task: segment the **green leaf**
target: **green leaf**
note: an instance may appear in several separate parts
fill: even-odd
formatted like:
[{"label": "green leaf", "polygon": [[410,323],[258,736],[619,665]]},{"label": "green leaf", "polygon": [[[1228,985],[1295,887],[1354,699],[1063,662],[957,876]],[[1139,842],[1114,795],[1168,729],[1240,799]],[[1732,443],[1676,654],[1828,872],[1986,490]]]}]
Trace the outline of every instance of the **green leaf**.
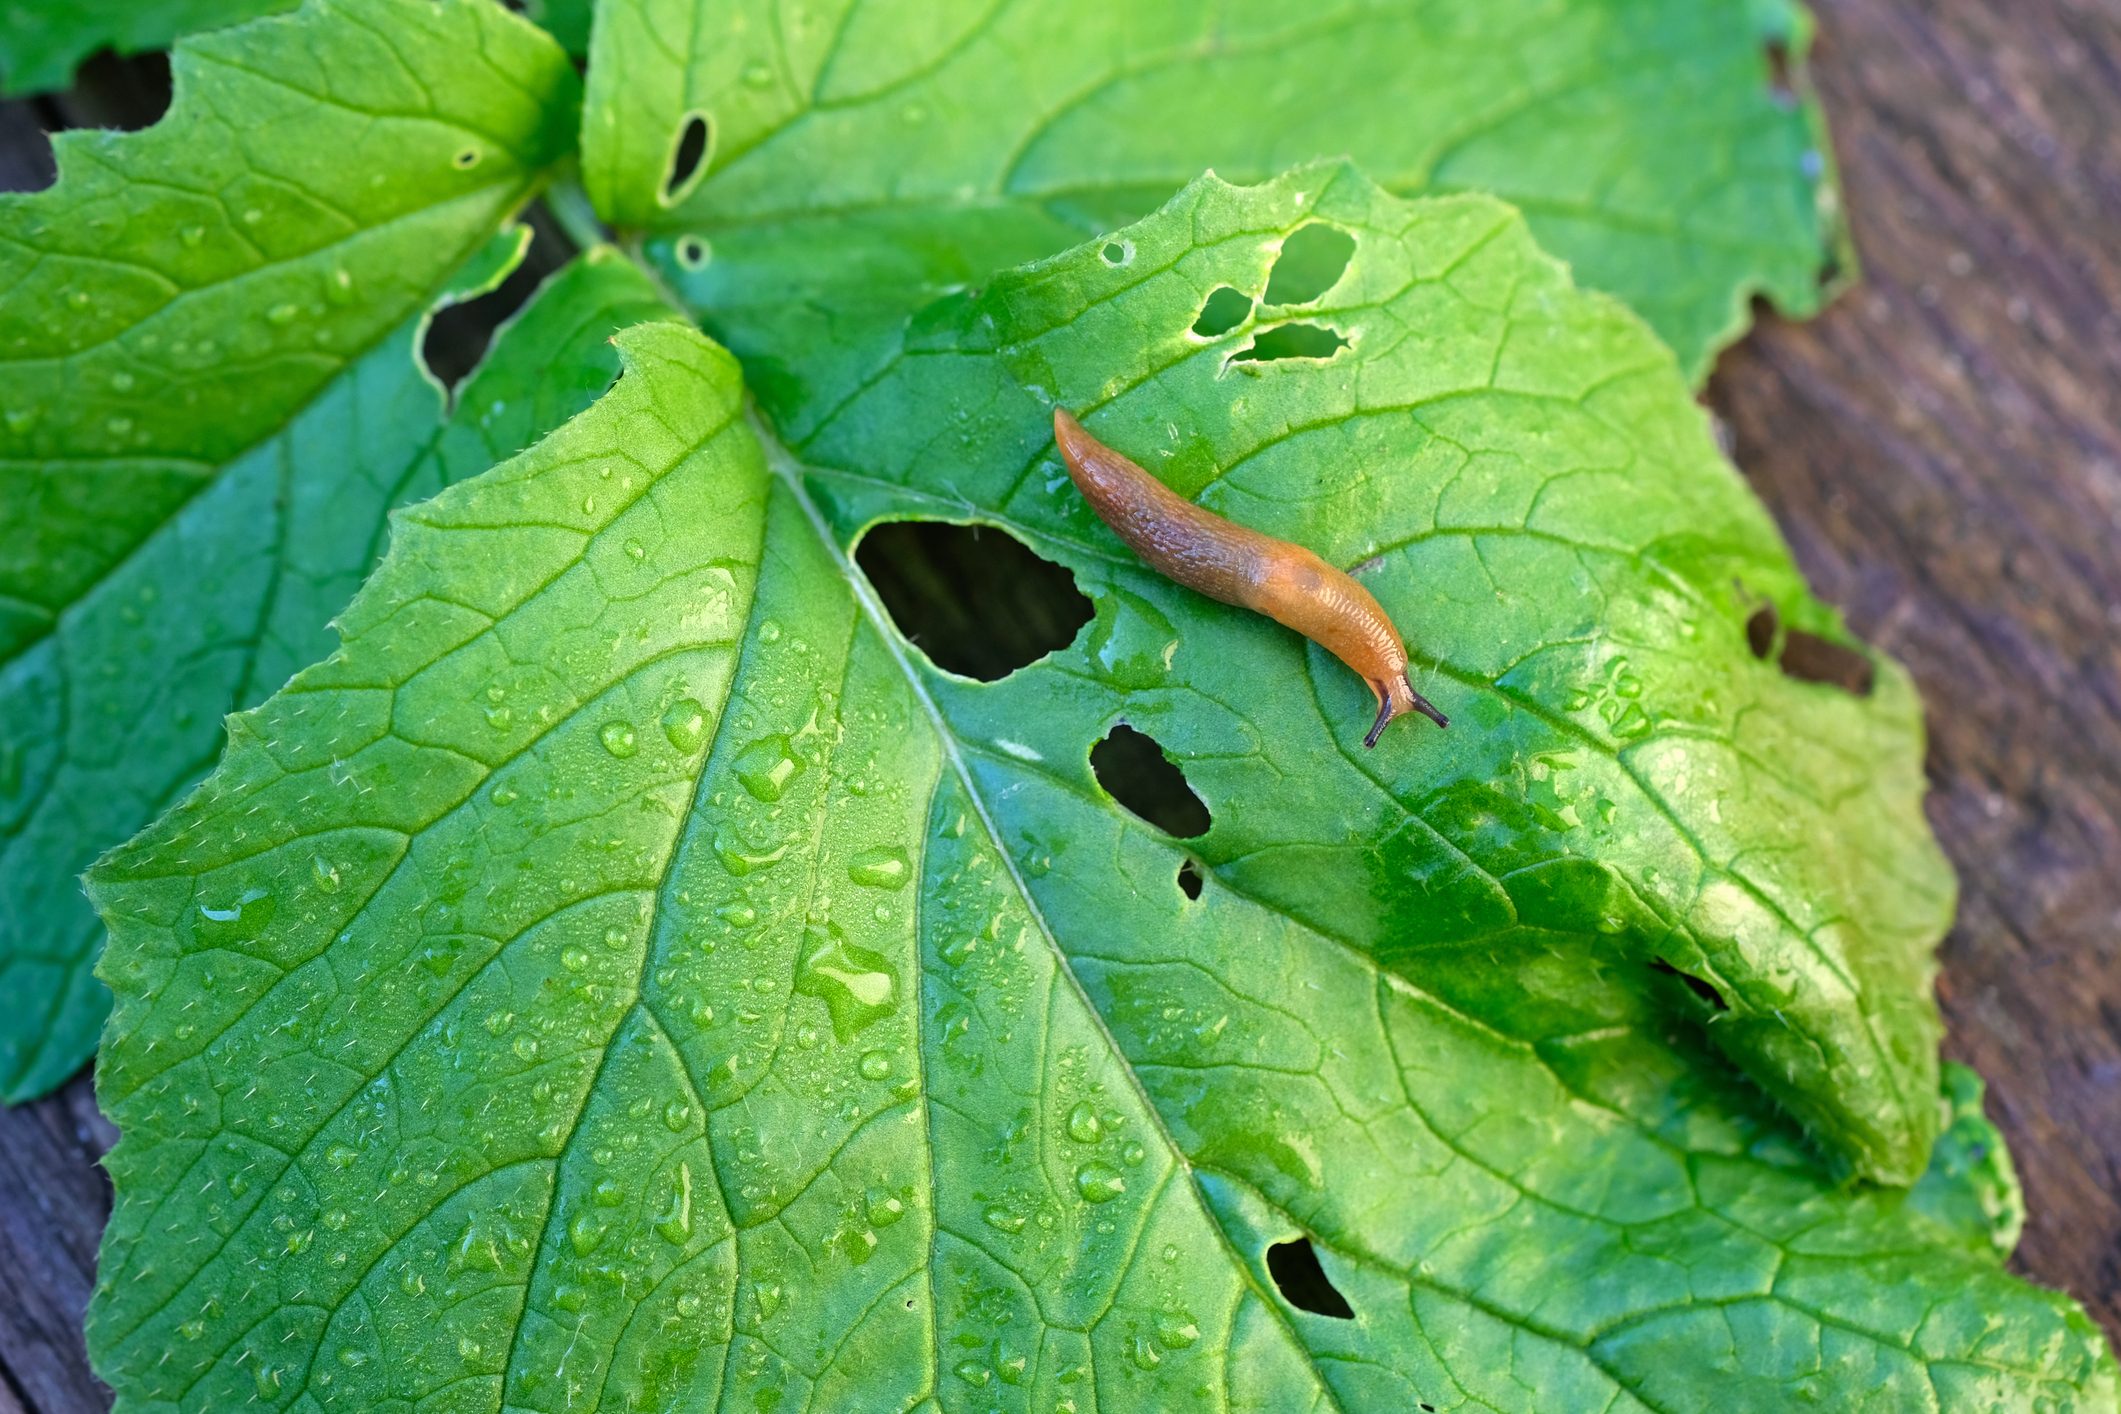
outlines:
[{"label": "green leaf", "polygon": [[[0,6],[0,95],[29,93],[66,87],[80,63],[99,49],[110,48],[124,55],[166,48],[180,38],[295,9],[301,0],[66,0],[12,0]],[[536,0],[523,6],[525,14],[545,27],[573,54],[586,53],[592,0]]]},{"label": "green leaf", "polygon": [[[445,428],[443,396],[415,358],[429,309],[491,286],[519,258],[528,231],[497,232],[546,165],[564,153],[575,79],[552,42],[491,6],[385,1],[361,17],[328,5],[185,45],[176,55],[177,99],[164,122],[138,135],[61,134],[57,186],[0,202],[0,518],[15,529],[0,548],[0,883],[11,902],[0,922],[0,986],[14,1002],[0,1018],[0,1099],[19,1100],[50,1089],[88,1059],[106,1004],[90,970],[103,933],[74,880],[95,855],[148,822],[213,762],[224,712],[253,704],[330,645],[323,627],[375,562],[386,510],[515,451],[588,402],[616,368],[602,337],[652,309],[646,280],[607,252],[556,283],[464,393],[470,401]],[[341,50],[360,63],[327,79],[314,66],[317,49]],[[489,404],[513,401],[513,413],[488,421]]]},{"label": "green leaf", "polygon": [[[1716,350],[1743,331],[1755,292],[1797,315],[1815,312],[1838,238],[1817,110],[1775,92],[1767,49],[1787,52],[1799,75],[1808,28],[1790,0],[1507,0],[1464,6],[1404,0],[1347,9],[1159,0],[1115,7],[1028,0],[881,0],[788,10],[775,0],[607,0],[593,46],[583,141],[584,184],[612,224],[660,236],[648,248],[689,304],[740,357],[776,417],[803,416],[864,376],[905,317],[934,298],[1142,215],[1204,169],[1253,181],[1309,159],[1349,155],[1395,192],[1484,191],[1510,199],[1587,284],[1622,296],[1663,334],[1698,381]],[[707,124],[706,161],[674,192],[667,189],[684,130],[695,116]]]},{"label": "green leaf", "polygon": [[[1912,706],[1888,664],[1870,700],[1787,679],[1746,651],[1730,575],[1823,628],[1760,513],[1713,451],[1675,365],[1631,316],[1573,290],[1506,208],[1479,198],[1403,204],[1338,168],[1249,190],[1204,180],[1140,227],[1003,280],[944,313],[811,448],[787,448],[744,419],[735,361],[679,325],[629,330],[614,391],[536,448],[402,516],[386,561],[343,618],[344,647],[234,726],[225,761],[198,793],[92,873],[118,999],[98,1088],[123,1131],[90,1345],[125,1406],[968,1409],[1890,1409],[2115,1399],[2115,1369],[2094,1326],[2064,1300],[2017,1283],[1935,1203],[1828,1183],[1757,1095],[1707,1055],[1644,955],[1651,944],[1715,976],[1734,1013],[1708,1033],[1766,1034],[1758,990],[1822,1018],[1810,956],[1726,902],[1701,915],[1674,889],[1726,900],[1753,855],[1771,887],[1816,885],[1815,846],[1904,906],[1943,888],[1914,808]],[[1358,749],[1368,699],[1345,671],[1272,627],[1150,577],[1080,513],[1020,380],[1035,362],[1045,384],[1188,490],[1345,560],[1382,556],[1369,581],[1415,636],[1456,724]],[[992,686],[946,677],[898,637],[846,556],[876,514],[940,513],[1004,526],[1072,567],[1099,614],[1078,642]],[[1356,237],[1349,273],[1309,313],[1351,340],[1334,360],[1224,366],[1258,324],[1207,340],[1188,331],[1212,287],[1264,288],[1276,249],[1314,218]],[[1199,899],[1174,882],[1187,851],[1117,808],[1090,776],[1087,747],[1122,714],[1171,745],[1216,815]],[[1689,857],[1679,765],[1745,815],[1788,809],[1801,857],[1732,818]],[[1289,1302],[1269,1250],[1308,1236],[1349,1318]],[[1467,890],[1520,912],[1460,975],[1449,930]],[[1643,733],[1550,698],[1587,672],[1653,721]],[[1807,751],[1776,750],[1799,734],[1826,741],[1842,814],[1807,815]],[[1831,889],[1813,899],[1849,966],[1885,948]],[[1418,828],[1467,850],[1456,874],[1395,842]],[[1740,770],[1725,739],[1773,754]]]}]

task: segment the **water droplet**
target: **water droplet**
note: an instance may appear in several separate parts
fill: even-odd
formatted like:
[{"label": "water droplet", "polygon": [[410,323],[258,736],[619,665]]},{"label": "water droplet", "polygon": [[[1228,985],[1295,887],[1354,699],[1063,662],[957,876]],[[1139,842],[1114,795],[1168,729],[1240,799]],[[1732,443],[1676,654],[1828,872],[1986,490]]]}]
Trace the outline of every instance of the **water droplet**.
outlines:
[{"label": "water droplet", "polygon": [[1178,1350],[1191,1346],[1198,1340],[1200,1333],[1197,1323],[1191,1313],[1180,1308],[1157,1313],[1154,1323],[1155,1334],[1159,1342],[1167,1349]]},{"label": "water droplet", "polygon": [[958,1379],[975,1388],[985,1388],[992,1379],[992,1371],[978,1360],[967,1359],[958,1363],[954,1368],[954,1373]]},{"label": "water droplet", "polygon": [[859,1061],[859,1071],[863,1078],[873,1081],[880,1081],[888,1078],[891,1072],[891,1062],[888,1054],[880,1050],[873,1050],[864,1054]]},{"label": "water droplet", "polygon": [[577,945],[572,945],[562,951],[560,961],[563,968],[571,972],[581,972],[589,966],[590,956],[587,950]]},{"label": "water droplet", "polygon": [[109,435],[115,438],[122,438],[130,434],[134,426],[133,419],[123,416],[113,416],[106,421],[105,428]]},{"label": "water droplet", "polygon": [[110,381],[111,388],[116,392],[123,393],[130,391],[134,387],[135,378],[130,372],[120,371],[113,374]]},{"label": "water droplet", "polygon": [[5,425],[10,433],[20,435],[28,432],[38,419],[38,413],[35,409],[19,408],[8,410],[5,414]]},{"label": "water droplet", "polygon": [[758,631],[757,637],[761,643],[769,645],[776,643],[780,640],[783,630],[777,621],[769,619],[763,622]]},{"label": "water droplet", "polygon": [[767,848],[752,846],[725,829],[717,829],[713,842],[713,848],[724,869],[733,876],[741,877],[770,868],[784,856],[788,847],[786,842]]},{"label": "water droplet", "polygon": [[683,1100],[673,1099],[666,1104],[663,1111],[663,1121],[666,1128],[673,1132],[682,1132],[686,1127],[690,1117],[690,1105]]},{"label": "water droplet", "polygon": [[1153,1371],[1162,1363],[1162,1354],[1146,1335],[1136,1332],[1129,1341],[1129,1354],[1133,1363],[1143,1371]]},{"label": "water droplet", "polygon": [[1075,1180],[1078,1193],[1088,1203],[1101,1204],[1119,1196],[1125,1191],[1125,1176],[1117,1170],[1098,1161],[1085,1164],[1077,1170]]},{"label": "water droplet", "polygon": [[536,1036],[525,1033],[518,1036],[511,1046],[511,1050],[518,1059],[527,1062],[535,1061],[539,1053],[540,1044]]},{"label": "water droplet", "polygon": [[731,927],[739,930],[748,929],[756,924],[758,916],[756,910],[750,905],[740,901],[733,901],[722,905],[716,911],[717,916]]},{"label": "water droplet", "polygon": [[202,1338],[205,1332],[205,1324],[202,1320],[193,1319],[180,1324],[177,1328],[178,1334],[187,1341],[194,1341]]},{"label": "water droplet", "polygon": [[207,940],[223,946],[255,939],[270,921],[276,906],[273,897],[261,888],[253,887],[245,890],[230,902],[219,906],[202,903],[197,906],[201,921],[198,931]]},{"label": "water droplet", "polygon": [[1088,1100],[1077,1103],[1070,1111],[1066,1123],[1068,1135],[1075,1142],[1089,1144],[1096,1143],[1102,1136],[1102,1127],[1096,1109]]},{"label": "water droplet", "polygon": [[261,1400],[274,1400],[282,1388],[282,1373],[277,1367],[261,1363],[252,1371],[257,1398]]},{"label": "water droplet", "polygon": [[342,880],[340,872],[337,866],[320,855],[313,857],[312,864],[313,876],[316,887],[325,893],[336,893],[341,886]]},{"label": "water droplet", "polygon": [[896,980],[888,958],[852,942],[837,924],[809,928],[809,951],[795,979],[795,990],[825,1002],[836,1036],[843,1044],[861,1029],[890,1014],[896,1005]]},{"label": "water droplet", "polygon": [[674,702],[661,716],[661,727],[671,746],[682,754],[689,755],[697,751],[706,739],[707,717],[703,705],[689,696]]},{"label": "water droplet", "polygon": [[782,798],[789,784],[802,773],[804,766],[786,734],[772,734],[754,741],[738,755],[733,765],[740,782],[753,797],[764,803],[774,803]]},{"label": "water droplet", "polygon": [[856,884],[874,888],[896,890],[905,884],[910,874],[910,862],[905,851],[895,846],[880,846],[861,851],[851,858],[848,868],[849,877]]},{"label": "water droplet", "polygon": [[689,1165],[681,1162],[677,1169],[670,1194],[655,1220],[656,1232],[673,1245],[683,1245],[690,1238],[692,1231],[692,1178]]},{"label": "water droplet", "polygon": [[748,86],[755,88],[765,88],[771,86],[774,77],[771,69],[765,63],[753,63],[746,66],[742,73],[743,82]]},{"label": "water droplet", "polygon": [[299,313],[298,307],[291,303],[281,303],[270,308],[266,315],[267,321],[276,326],[284,326],[292,322]]},{"label": "water droplet", "polygon": [[569,1224],[568,1230],[570,1242],[576,1255],[585,1257],[593,1253],[601,1244],[606,1234],[605,1222],[593,1213],[584,1212],[576,1215]]},{"label": "water droplet", "polygon": [[603,746],[611,755],[622,759],[633,756],[638,748],[637,734],[632,723],[622,720],[615,720],[604,724],[600,731],[599,736]]},{"label": "water droplet", "polygon": [[905,1215],[905,1206],[901,1200],[884,1189],[872,1187],[865,1193],[865,1214],[872,1227],[882,1228],[893,1225]]},{"label": "water droplet", "polygon": [[1025,1216],[999,1204],[989,1205],[983,1212],[982,1219],[991,1227],[1004,1233],[1013,1234],[1021,1231],[1026,1224]]},{"label": "water droplet", "polygon": [[200,225],[191,225],[180,229],[179,236],[181,243],[188,248],[195,248],[202,242],[206,234],[205,228]]},{"label": "water droplet", "polygon": [[358,1150],[348,1145],[338,1144],[328,1149],[326,1155],[327,1161],[333,1168],[344,1169],[350,1167],[356,1162],[359,1156]]}]

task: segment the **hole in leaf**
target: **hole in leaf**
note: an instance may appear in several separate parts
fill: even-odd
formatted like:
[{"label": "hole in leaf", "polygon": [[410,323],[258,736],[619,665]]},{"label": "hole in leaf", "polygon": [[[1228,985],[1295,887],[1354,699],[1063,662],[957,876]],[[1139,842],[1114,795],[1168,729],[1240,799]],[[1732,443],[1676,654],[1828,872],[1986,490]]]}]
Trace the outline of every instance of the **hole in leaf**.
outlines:
[{"label": "hole in leaf", "polygon": [[1785,631],[1780,666],[1784,673],[1796,679],[1833,686],[1856,696],[1869,696],[1874,687],[1875,671],[1870,659],[1857,650],[1801,629],[1792,628]]},{"label": "hole in leaf", "polygon": [[1718,988],[1704,979],[1680,970],[1662,958],[1655,958],[1650,965],[1654,969],[1677,977],[1698,997],[1718,1011],[1729,1011],[1729,1005]]},{"label": "hole in leaf", "polygon": [[1776,609],[1770,603],[1755,610],[1746,623],[1747,644],[1756,658],[1766,660],[1775,653],[1779,635],[1780,649],[1777,665],[1790,678],[1835,687],[1856,696],[1869,696],[1875,687],[1875,667],[1871,660],[1860,651],[1802,629],[1781,627]]},{"label": "hole in leaf", "polygon": [[1110,241],[1100,251],[1102,261],[1110,266],[1123,266],[1131,261],[1134,251],[1132,243],[1121,241]]},{"label": "hole in leaf", "polygon": [[1100,786],[1126,809],[1171,836],[1190,839],[1205,833],[1213,822],[1209,811],[1191,787],[1181,769],[1169,760],[1160,744],[1153,738],[1122,722],[1090,749],[1090,764]]},{"label": "hole in leaf", "polygon": [[1300,1236],[1269,1246],[1266,1253],[1267,1270],[1284,1299],[1299,1309],[1335,1319],[1352,1319],[1355,1311],[1326,1274],[1308,1237]]},{"label": "hole in leaf", "polygon": [[1770,40],[1765,47],[1769,76],[1769,93],[1778,104],[1785,107],[1795,107],[1796,99],[1792,56],[1787,44],[1779,40]]},{"label": "hole in leaf", "polygon": [[1352,258],[1357,243],[1351,235],[1331,225],[1311,222],[1287,237],[1272,269],[1263,302],[1268,305],[1299,305],[1317,301],[1340,280]]},{"label": "hole in leaf", "polygon": [[1338,332],[1320,325],[1297,323],[1283,325],[1261,332],[1243,349],[1232,355],[1231,362],[1263,362],[1287,359],[1328,359],[1350,342]]},{"label": "hole in leaf", "polygon": [[982,681],[997,681],[1068,644],[1095,613],[1091,601],[1081,593],[1069,571],[1037,554],[1012,534],[993,526],[911,520],[886,522],[870,527],[856,544],[854,556],[901,634],[942,670]]},{"label": "hole in leaf", "polygon": [[572,244],[538,208],[531,208],[524,214],[533,234],[523,259],[495,289],[471,299],[449,304],[432,315],[420,341],[419,358],[432,376],[453,396],[460,385],[478,366],[498,329],[522,309],[543,281],[566,264],[574,252]]},{"label": "hole in leaf", "polygon": [[467,170],[476,166],[481,159],[482,154],[477,147],[466,147],[455,154],[453,161],[454,166],[461,170]]},{"label": "hole in leaf", "polygon": [[496,289],[466,301],[447,305],[432,316],[421,339],[420,359],[433,376],[452,396],[483,358],[496,330],[523,306],[540,281],[527,260],[508,275]]},{"label": "hole in leaf", "polygon": [[1202,894],[1204,882],[1200,868],[1195,861],[1188,859],[1181,864],[1177,874],[1177,884],[1182,893],[1190,900],[1197,900]]},{"label": "hole in leaf", "polygon": [[1252,311],[1253,303],[1249,297],[1231,286],[1222,286],[1210,294],[1192,328],[1193,333],[1206,337],[1217,337],[1241,325]]},{"label": "hole in leaf", "polygon": [[675,248],[676,257],[681,267],[688,271],[696,271],[706,264],[709,253],[709,247],[706,241],[697,235],[684,235],[677,240]]},{"label": "hole in leaf", "polygon": [[662,199],[665,205],[674,204],[688,194],[703,174],[711,133],[710,123],[703,114],[694,113],[688,115],[676,143],[664,184]]},{"label": "hole in leaf", "polygon": [[1772,653],[1779,628],[1779,617],[1773,604],[1763,604],[1748,618],[1745,628],[1749,648],[1755,658],[1766,661]]}]

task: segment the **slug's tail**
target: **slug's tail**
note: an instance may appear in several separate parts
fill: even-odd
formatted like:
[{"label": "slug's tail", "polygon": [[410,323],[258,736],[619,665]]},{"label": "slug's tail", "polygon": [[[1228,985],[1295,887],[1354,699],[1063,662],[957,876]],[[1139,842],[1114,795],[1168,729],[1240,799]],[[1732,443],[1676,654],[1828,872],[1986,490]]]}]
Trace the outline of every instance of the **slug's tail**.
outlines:
[{"label": "slug's tail", "polygon": [[1448,728],[1449,722],[1445,715],[1412,687],[1411,683],[1404,674],[1383,684],[1371,683],[1372,689],[1379,699],[1379,711],[1373,726],[1364,739],[1365,748],[1373,748],[1387,724],[1396,717],[1409,712],[1417,712],[1433,721],[1440,728]]}]

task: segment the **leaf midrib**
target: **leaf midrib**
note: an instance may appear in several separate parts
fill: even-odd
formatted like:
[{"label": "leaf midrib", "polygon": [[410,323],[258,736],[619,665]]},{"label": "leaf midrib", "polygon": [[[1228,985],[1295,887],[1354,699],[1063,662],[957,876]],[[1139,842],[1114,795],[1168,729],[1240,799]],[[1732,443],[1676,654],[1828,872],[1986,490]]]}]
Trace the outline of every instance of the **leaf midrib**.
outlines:
[{"label": "leaf midrib", "polygon": [[[801,466],[781,444],[754,404],[747,408],[747,419],[765,454],[768,471],[792,497],[846,585],[870,631],[878,637],[928,721],[947,766],[966,796],[1014,891],[1048,947],[1074,1001],[1119,1064],[1125,1082],[1176,1167],[1186,1172],[1188,1185],[1236,1274],[1299,1352],[1311,1354],[1276,1299],[1262,1288],[1249,1263],[1238,1253],[1199,1186],[1191,1159],[1173,1136],[1133,1066],[1088,993],[1025,880],[959,750],[957,740],[914,665],[909,660],[886,613],[833,534],[828,522],[803,485]],[[1331,1409],[1347,1414],[1337,1394],[1312,1362],[1319,1386]],[[923,1111],[927,1108],[927,1089],[923,1086]]]}]

